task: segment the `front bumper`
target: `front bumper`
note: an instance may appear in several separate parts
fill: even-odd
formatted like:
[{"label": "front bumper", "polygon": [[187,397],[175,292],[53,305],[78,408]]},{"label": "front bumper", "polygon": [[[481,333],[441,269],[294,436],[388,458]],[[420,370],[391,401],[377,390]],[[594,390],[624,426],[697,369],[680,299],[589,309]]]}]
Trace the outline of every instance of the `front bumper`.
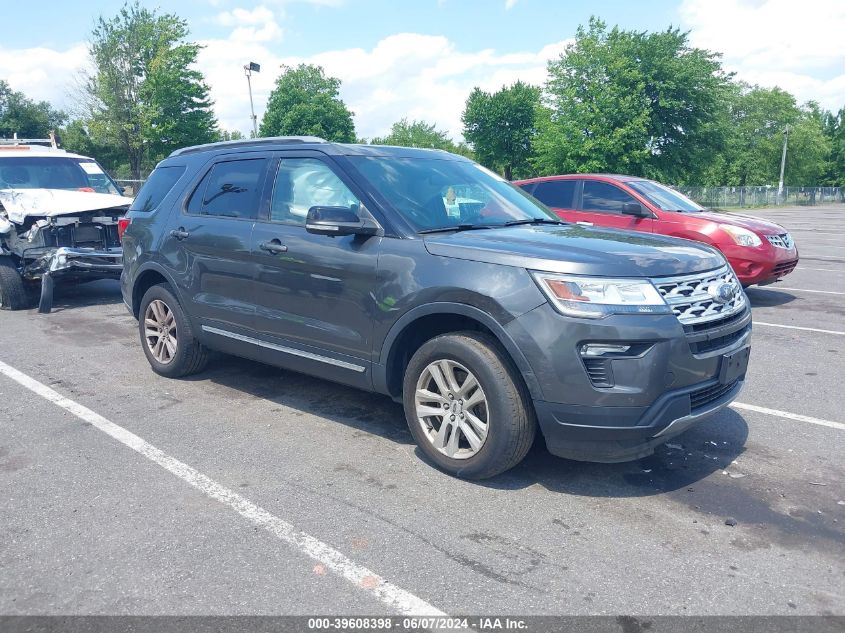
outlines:
[{"label": "front bumper", "polygon": [[792,272],[798,264],[799,258],[797,248],[777,248],[765,241],[759,247],[746,247],[735,245],[720,247],[734,270],[737,277],[743,286],[772,283]]},{"label": "front bumper", "polygon": [[[635,459],[650,454],[656,446],[725,407],[737,396],[744,384],[745,373],[721,380],[723,357],[749,347],[752,317],[749,308],[713,324],[683,327],[674,315],[643,315],[617,316],[594,320],[564,318],[546,303],[511,322],[506,329],[527,358],[538,384],[539,393],[532,393],[538,422],[550,452],[562,457],[585,461],[615,462]],[[585,363],[578,351],[584,342],[625,343],[646,351],[633,356],[612,359],[610,386],[597,386],[597,376],[588,374]]]},{"label": "front bumper", "polygon": [[[122,249],[118,248],[102,250],[87,248],[60,247],[37,254],[23,269],[22,273],[25,279],[36,280],[48,274],[52,277],[75,277],[118,278],[123,268],[123,258]],[[33,254],[27,253],[28,260]]]}]

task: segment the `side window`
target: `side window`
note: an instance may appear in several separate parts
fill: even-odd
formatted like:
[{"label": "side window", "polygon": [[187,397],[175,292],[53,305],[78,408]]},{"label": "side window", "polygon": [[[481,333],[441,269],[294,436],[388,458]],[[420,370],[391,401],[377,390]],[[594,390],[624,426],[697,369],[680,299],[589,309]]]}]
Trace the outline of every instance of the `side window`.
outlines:
[{"label": "side window", "polygon": [[202,180],[194,191],[187,207],[188,213],[200,215],[207,215],[249,219],[257,219],[263,178],[268,160],[263,158],[226,161],[215,164]]},{"label": "side window", "polygon": [[634,198],[614,185],[598,181],[584,180],[582,210],[587,211],[605,213],[621,213],[623,204],[637,202]]},{"label": "side window", "polygon": [[185,171],[185,166],[168,166],[156,168],[136,196],[130,207],[130,211],[150,212],[156,209]]},{"label": "side window", "polygon": [[574,209],[574,198],[577,180],[557,180],[537,183],[532,195],[547,206],[553,208],[570,209]]},{"label": "side window", "polygon": [[332,170],[329,166],[319,159],[305,158],[284,158],[280,161],[273,188],[270,209],[270,220],[304,225],[308,210],[315,206],[339,206],[351,208],[357,212],[360,202]]}]

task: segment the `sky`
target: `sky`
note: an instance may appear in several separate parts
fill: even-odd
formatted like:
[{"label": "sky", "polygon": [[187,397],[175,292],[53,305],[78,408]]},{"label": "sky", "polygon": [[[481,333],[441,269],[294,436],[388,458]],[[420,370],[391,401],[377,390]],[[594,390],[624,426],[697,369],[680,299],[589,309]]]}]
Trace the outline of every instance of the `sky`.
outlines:
[{"label": "sky", "polygon": [[[261,63],[261,72],[253,75],[252,86],[259,121],[281,65],[315,63],[342,81],[341,96],[353,112],[358,137],[385,136],[392,123],[404,117],[432,122],[458,140],[461,136],[461,114],[467,97],[475,85],[491,92],[519,80],[541,86],[546,79],[546,62],[561,55],[579,27],[593,15],[621,28],[653,31],[675,26],[690,31],[691,44],[723,53],[724,66],[741,80],[767,87],[778,86],[793,93],[800,102],[812,100],[833,111],[845,106],[845,0],[628,0],[215,0],[143,1],[145,6],[176,14],[188,21],[192,39],[204,45],[197,62],[209,85],[221,129],[250,131],[249,99],[243,65],[250,61]],[[33,24],[33,28],[5,28],[0,36],[0,77],[30,97],[73,112],[73,88],[87,63],[86,40],[98,15],[114,16],[124,2],[107,0],[74,3],[63,0],[39,0],[37,24],[33,22],[32,5],[18,0],[0,0],[0,11],[7,25]]]}]

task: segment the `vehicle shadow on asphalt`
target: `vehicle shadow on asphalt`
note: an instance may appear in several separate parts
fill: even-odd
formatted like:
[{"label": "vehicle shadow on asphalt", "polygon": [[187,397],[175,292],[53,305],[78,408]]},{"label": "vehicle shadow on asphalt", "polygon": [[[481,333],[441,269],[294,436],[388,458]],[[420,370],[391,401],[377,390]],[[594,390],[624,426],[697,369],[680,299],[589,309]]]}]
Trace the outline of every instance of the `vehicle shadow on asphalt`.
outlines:
[{"label": "vehicle shadow on asphalt", "polygon": [[[506,490],[516,490],[539,484],[552,491],[583,496],[610,497],[649,496],[686,488],[716,472],[727,469],[744,450],[748,429],[743,417],[729,408],[657,448],[654,455],[636,461],[617,464],[600,464],[561,459],[548,453],[540,434],[524,461],[512,470],[491,479],[475,482],[478,486]],[[360,431],[380,436],[402,445],[415,445],[407,426],[402,406],[385,396],[342,386],[328,381],[234,357],[218,354],[213,358],[206,371],[185,380],[209,380],[224,387],[241,391],[288,408],[319,416]],[[434,468],[421,449],[415,448],[417,457]]]},{"label": "vehicle shadow on asphalt", "polygon": [[[82,308],[95,305],[105,305],[121,303],[122,299],[119,282],[111,279],[87,282],[82,284],[59,284],[55,285],[52,313],[60,312],[71,309]],[[32,312],[37,314],[38,297],[36,292],[33,297]]]},{"label": "vehicle shadow on asphalt", "polygon": [[773,307],[787,304],[796,300],[795,296],[787,292],[777,290],[773,288],[761,287],[746,288],[746,293],[751,303],[751,307]]}]

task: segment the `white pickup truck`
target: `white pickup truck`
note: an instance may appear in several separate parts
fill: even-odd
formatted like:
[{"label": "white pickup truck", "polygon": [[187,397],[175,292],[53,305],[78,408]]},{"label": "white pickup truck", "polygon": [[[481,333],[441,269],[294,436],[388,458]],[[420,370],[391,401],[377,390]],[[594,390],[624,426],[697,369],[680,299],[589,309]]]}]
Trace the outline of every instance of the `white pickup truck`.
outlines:
[{"label": "white pickup truck", "polygon": [[50,140],[0,139],[0,309],[14,310],[29,307],[40,289],[39,312],[49,312],[52,307],[54,282],[75,283],[106,278],[119,278],[123,266],[118,224],[131,202],[94,159],[57,149]]}]

